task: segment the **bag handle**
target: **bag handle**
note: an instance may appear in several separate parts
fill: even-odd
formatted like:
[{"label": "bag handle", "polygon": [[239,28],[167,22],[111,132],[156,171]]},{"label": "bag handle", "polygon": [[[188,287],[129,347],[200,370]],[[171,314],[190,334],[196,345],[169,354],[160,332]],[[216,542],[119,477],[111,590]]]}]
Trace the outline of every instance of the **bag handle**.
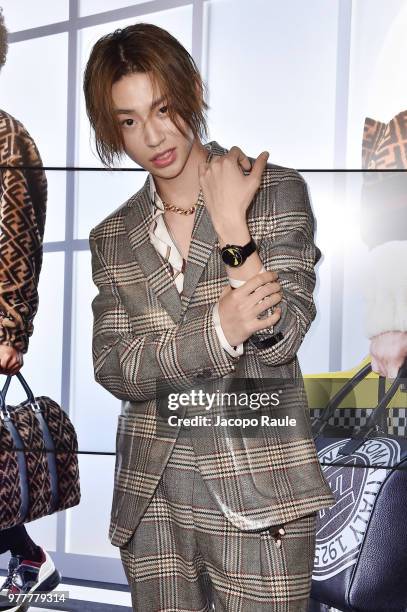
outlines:
[{"label": "bag handle", "polygon": [[372,371],[371,364],[369,363],[362,368],[350,379],[342,387],[328,402],[324,410],[322,415],[314,426],[313,428],[315,433],[314,440],[323,432],[329,420],[333,415],[335,411],[347,395]]},{"label": "bag handle", "polygon": [[379,402],[378,405],[364,426],[357,429],[353,434],[351,438],[338,452],[339,455],[349,455],[353,453],[363,444],[365,440],[369,438],[372,433],[378,435],[382,434],[387,436],[387,432],[384,432],[378,422],[385,413],[388,405],[400,386],[406,382],[407,374],[407,359],[400,368],[396,377],[388,390]]},{"label": "bag handle", "polygon": [[0,411],[3,412],[6,408],[6,396],[13,376],[17,377],[27,395],[28,400],[31,404],[35,403],[35,399],[33,393],[30,388],[28,384],[20,372],[15,375],[8,375],[5,383],[0,393]]},{"label": "bag handle", "polygon": [[[317,422],[316,426],[313,428],[315,433],[314,440],[323,432],[329,420],[343,400],[372,370],[371,363],[368,363],[362,368],[349,380],[345,384],[338,392],[328,403],[321,418]],[[385,393],[385,377],[379,377],[379,388],[378,392],[379,400],[378,405],[366,424],[363,429],[368,430],[368,434],[374,428],[378,420],[383,414],[389,403],[401,384],[403,383],[403,379],[407,377],[407,358],[404,363],[400,368],[397,375],[388,391]],[[356,435],[360,435],[363,428],[359,428]]]}]

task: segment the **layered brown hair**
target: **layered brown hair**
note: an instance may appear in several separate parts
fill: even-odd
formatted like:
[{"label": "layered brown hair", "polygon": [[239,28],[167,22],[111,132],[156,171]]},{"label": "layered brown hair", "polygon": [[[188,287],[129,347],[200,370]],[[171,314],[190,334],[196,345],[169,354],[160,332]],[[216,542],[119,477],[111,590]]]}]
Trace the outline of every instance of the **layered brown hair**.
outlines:
[{"label": "layered brown hair", "polygon": [[112,166],[115,158],[119,158],[124,151],[124,145],[120,126],[115,113],[112,96],[112,85],[124,76],[136,72],[149,73],[154,91],[158,90],[165,99],[169,117],[186,138],[186,131],[180,119],[191,129],[195,137],[202,138],[207,136],[207,125],[205,115],[208,107],[204,99],[204,85],[194,60],[185,48],[167,31],[154,25],[146,23],[139,23],[115,31],[99,39],[93,47],[85,70],[84,81],[84,91],[88,116],[95,133],[96,150],[103,163],[108,166]]}]

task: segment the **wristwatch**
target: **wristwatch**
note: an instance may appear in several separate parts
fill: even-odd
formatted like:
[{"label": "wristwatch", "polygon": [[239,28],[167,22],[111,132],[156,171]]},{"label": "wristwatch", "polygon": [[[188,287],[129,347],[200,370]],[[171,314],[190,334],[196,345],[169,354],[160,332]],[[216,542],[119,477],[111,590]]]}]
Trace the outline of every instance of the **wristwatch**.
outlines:
[{"label": "wristwatch", "polygon": [[221,253],[222,259],[227,266],[234,267],[238,267],[242,265],[246,260],[256,249],[256,244],[252,238],[250,242],[243,246],[236,245],[232,244],[227,244],[221,249]]}]

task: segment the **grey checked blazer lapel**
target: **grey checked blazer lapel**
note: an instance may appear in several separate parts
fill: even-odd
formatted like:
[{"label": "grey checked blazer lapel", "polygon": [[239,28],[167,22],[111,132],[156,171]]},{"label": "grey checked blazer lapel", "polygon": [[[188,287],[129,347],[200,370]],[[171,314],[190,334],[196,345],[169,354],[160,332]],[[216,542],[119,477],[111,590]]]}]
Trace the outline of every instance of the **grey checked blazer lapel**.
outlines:
[{"label": "grey checked blazer lapel", "polygon": [[[149,227],[152,221],[153,213],[149,192],[148,178],[143,187],[125,211],[124,222],[132,250],[152,290],[175,323],[179,322],[185,313],[205,267],[217,242],[217,236],[208,213],[201,197],[198,204],[195,216],[185,273],[183,291],[180,296],[172,277],[170,266],[157,251],[150,241],[149,232]],[[218,155],[226,153],[226,149],[221,148],[217,143],[213,142],[206,145],[213,153]]]},{"label": "grey checked blazer lapel", "polygon": [[217,243],[217,235],[214,229],[208,211],[201,202],[196,209],[194,223],[185,271],[183,291],[181,295],[182,305],[182,315],[184,315],[187,309],[192,296],[198,284],[200,278],[214,248]]},{"label": "grey checked blazer lapel", "polygon": [[157,251],[150,241],[149,230],[153,215],[147,180],[142,189],[132,201],[126,210],[123,218],[127,233],[133,253],[139,264],[150,286],[163,306],[176,324],[181,317],[182,307],[181,299],[172,277],[170,266]]}]

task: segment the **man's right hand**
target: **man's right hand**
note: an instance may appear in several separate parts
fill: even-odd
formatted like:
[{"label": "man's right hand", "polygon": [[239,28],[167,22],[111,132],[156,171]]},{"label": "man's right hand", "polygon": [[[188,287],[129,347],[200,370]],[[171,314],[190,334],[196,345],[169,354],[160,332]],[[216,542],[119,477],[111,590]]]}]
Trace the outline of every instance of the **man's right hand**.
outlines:
[{"label": "man's right hand", "polygon": [[23,364],[23,357],[22,353],[14,348],[7,345],[0,345],[0,374],[9,375],[14,375],[18,373],[21,368]]},{"label": "man's right hand", "polygon": [[282,300],[282,292],[277,273],[272,271],[267,271],[255,275],[240,287],[233,289],[229,286],[224,289],[219,299],[218,309],[221,326],[227,340],[231,346],[236,346],[245,341],[253,334],[276,324],[281,316],[281,308],[276,308],[271,316],[260,319],[256,318],[263,312],[271,307],[275,306]]}]

